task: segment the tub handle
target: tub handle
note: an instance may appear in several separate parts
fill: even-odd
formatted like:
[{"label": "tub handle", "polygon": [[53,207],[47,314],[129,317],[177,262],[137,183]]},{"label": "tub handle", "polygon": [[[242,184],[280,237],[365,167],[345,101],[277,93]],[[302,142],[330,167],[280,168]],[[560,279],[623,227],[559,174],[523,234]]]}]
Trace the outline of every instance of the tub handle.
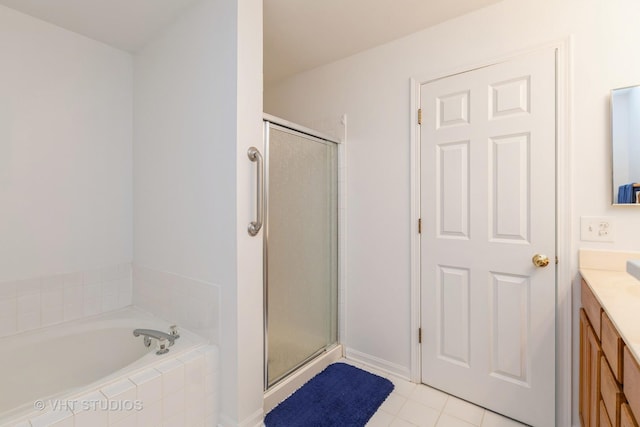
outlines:
[{"label": "tub handle", "polygon": [[164,339],[159,339],[156,354],[159,355],[165,354],[169,351],[168,347],[173,344],[168,342],[170,341]]}]

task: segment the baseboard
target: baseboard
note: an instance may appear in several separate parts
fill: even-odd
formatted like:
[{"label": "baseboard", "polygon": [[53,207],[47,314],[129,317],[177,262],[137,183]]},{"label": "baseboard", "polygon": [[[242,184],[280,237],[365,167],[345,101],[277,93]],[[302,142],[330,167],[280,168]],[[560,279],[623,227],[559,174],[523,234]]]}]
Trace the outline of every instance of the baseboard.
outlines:
[{"label": "baseboard", "polygon": [[262,408],[260,408],[251,415],[241,422],[237,422],[223,415],[220,416],[220,421],[217,427],[263,427],[264,425],[263,421],[264,417],[264,413]]},{"label": "baseboard", "polygon": [[410,382],[411,373],[410,368],[393,363],[385,360],[347,347],[345,353],[346,358],[372,367],[380,371],[391,374],[406,380]]}]

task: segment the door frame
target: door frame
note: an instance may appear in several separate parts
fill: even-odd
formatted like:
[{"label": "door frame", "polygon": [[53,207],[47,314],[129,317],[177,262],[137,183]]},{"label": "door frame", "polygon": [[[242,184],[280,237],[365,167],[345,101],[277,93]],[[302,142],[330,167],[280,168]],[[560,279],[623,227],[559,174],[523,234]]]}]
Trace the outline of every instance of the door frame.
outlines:
[{"label": "door frame", "polygon": [[559,260],[556,272],[556,425],[571,425],[572,411],[572,336],[571,253],[571,170],[572,120],[571,110],[572,88],[571,68],[572,50],[572,37],[562,39],[499,56],[492,59],[442,72],[410,78],[410,105],[411,109],[410,146],[411,232],[411,307],[410,311],[411,323],[411,336],[416,338],[411,340],[411,378],[413,382],[421,383],[421,360],[420,345],[417,338],[421,324],[421,271],[420,236],[418,232],[418,220],[421,214],[420,209],[421,190],[420,185],[420,126],[418,122],[418,110],[420,103],[420,89],[422,84],[514,59],[542,49],[556,50],[556,104],[557,108],[556,117],[556,252]]}]

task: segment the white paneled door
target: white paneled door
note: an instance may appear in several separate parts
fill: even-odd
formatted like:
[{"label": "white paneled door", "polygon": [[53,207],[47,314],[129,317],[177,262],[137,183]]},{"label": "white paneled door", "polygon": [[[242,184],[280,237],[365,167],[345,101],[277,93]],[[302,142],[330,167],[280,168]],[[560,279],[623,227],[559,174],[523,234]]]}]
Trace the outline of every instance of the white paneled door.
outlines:
[{"label": "white paneled door", "polygon": [[420,90],[422,117],[420,140],[421,162],[421,272],[422,382],[533,426],[555,426],[555,337],[556,237],[555,226],[556,64],[555,48],[423,84]]}]

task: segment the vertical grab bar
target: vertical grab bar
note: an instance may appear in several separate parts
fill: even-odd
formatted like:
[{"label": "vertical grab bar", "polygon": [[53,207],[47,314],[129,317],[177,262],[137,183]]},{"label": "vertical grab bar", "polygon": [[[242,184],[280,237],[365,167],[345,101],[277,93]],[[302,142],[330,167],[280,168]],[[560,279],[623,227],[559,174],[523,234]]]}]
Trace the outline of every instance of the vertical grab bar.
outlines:
[{"label": "vertical grab bar", "polygon": [[264,161],[262,156],[256,147],[250,147],[247,153],[249,160],[257,163],[257,174],[256,187],[257,191],[256,212],[256,221],[251,221],[248,227],[248,232],[250,236],[256,236],[262,227],[263,223],[263,214],[264,204],[263,200],[264,194]]}]

